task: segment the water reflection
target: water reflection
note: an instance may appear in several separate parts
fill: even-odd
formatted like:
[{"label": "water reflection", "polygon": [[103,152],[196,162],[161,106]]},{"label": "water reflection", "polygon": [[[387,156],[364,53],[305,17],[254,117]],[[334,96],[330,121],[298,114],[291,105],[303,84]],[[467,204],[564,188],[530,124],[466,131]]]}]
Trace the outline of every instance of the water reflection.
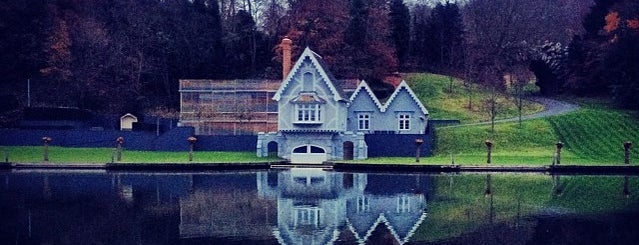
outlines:
[{"label": "water reflection", "polygon": [[102,172],[98,171],[64,172],[49,171],[35,172],[0,172],[0,244],[300,244],[394,244],[417,243],[460,244],[476,243],[543,244],[633,243],[639,238],[632,225],[639,217],[638,198],[630,193],[639,186],[639,176],[593,176],[506,174],[427,175],[421,174],[349,173],[316,170],[294,169],[287,171],[189,173]]},{"label": "water reflection", "polygon": [[383,226],[387,232],[386,236],[392,237],[397,242],[406,243],[426,217],[426,200],[424,192],[428,187],[428,181],[419,176],[413,178],[400,175],[381,175],[357,173],[338,173],[315,170],[293,170],[270,176],[266,173],[257,173],[259,197],[277,200],[277,228],[274,233],[280,244],[326,244],[339,240],[354,240],[359,243],[368,242],[376,228]]}]

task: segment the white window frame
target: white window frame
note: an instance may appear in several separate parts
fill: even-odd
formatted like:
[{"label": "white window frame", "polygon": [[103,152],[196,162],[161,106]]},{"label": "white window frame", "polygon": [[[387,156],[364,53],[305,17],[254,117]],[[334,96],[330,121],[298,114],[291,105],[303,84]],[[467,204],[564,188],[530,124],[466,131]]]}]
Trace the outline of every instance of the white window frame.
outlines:
[{"label": "white window frame", "polygon": [[407,113],[402,113],[398,114],[398,130],[402,131],[406,131],[411,130],[411,121],[412,117],[411,114]]},{"label": "white window frame", "polygon": [[360,113],[362,114],[358,114],[357,118],[358,118],[357,122],[358,130],[370,130],[370,121],[371,115],[367,113]]},{"label": "white window frame", "polygon": [[322,121],[321,108],[321,104],[296,104],[295,107],[295,113],[296,123],[321,123]]},{"label": "white window frame", "polygon": [[370,209],[369,198],[365,196],[361,196],[357,198],[357,213],[361,213],[370,211]]},{"label": "white window frame", "polygon": [[396,212],[399,213],[406,213],[410,211],[410,199],[409,197],[405,195],[400,195],[402,196],[398,196],[396,200],[397,201]]}]

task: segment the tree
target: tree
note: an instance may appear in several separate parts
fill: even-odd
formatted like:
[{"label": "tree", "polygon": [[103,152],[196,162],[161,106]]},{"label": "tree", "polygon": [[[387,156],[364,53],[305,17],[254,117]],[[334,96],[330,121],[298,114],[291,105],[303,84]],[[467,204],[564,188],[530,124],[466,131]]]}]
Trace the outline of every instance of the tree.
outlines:
[{"label": "tree", "polygon": [[462,63],[462,48],[464,28],[459,8],[456,3],[447,2],[444,4],[438,4],[432,11],[429,21],[428,28],[431,37],[430,54],[431,52],[430,60],[435,64],[451,68],[454,67],[460,67]]},{"label": "tree", "polygon": [[410,15],[408,7],[404,4],[403,0],[392,0],[390,3],[390,8],[391,34],[393,41],[399,64],[399,67],[404,67],[407,61],[409,53],[410,41]]}]

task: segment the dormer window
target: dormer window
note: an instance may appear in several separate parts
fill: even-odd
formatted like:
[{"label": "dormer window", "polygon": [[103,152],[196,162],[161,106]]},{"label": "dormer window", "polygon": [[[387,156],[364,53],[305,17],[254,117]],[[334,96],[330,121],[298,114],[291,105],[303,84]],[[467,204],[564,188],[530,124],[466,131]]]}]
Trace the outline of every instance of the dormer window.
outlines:
[{"label": "dormer window", "polygon": [[295,119],[294,123],[299,124],[321,124],[323,119],[322,116],[322,107],[321,105],[326,103],[326,101],[318,96],[313,92],[302,92],[295,98],[290,102],[295,104]]}]

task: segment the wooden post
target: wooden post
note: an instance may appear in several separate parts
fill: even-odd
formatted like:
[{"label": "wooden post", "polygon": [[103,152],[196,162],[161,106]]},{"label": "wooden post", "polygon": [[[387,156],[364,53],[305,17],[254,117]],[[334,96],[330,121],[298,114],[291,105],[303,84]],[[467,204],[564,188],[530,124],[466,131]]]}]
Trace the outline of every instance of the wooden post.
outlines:
[{"label": "wooden post", "polygon": [[44,148],[43,159],[46,163],[47,162],[49,161],[49,144],[52,140],[52,138],[46,136],[42,138],[44,144]]},{"label": "wooden post", "polygon": [[563,148],[564,144],[560,141],[555,144],[556,146],[556,155],[555,162],[558,166],[560,164],[561,160],[561,149]]},{"label": "wooden post", "polygon": [[491,155],[493,143],[489,140],[486,140],[485,143],[487,150],[487,164],[491,164]]},{"label": "wooden post", "polygon": [[416,154],[416,162],[420,162],[420,152],[421,146],[423,143],[424,142],[423,139],[419,138],[417,138],[416,140],[415,138]]},{"label": "wooden post", "polygon": [[194,145],[197,140],[198,139],[192,136],[190,137],[188,137],[187,140],[189,142],[190,146],[189,155],[188,153],[189,161],[189,162],[193,161],[193,157]]},{"label": "wooden post", "polygon": [[623,145],[624,147],[624,154],[625,164],[630,164],[630,150],[632,146],[632,143],[629,141],[625,141]]},{"label": "wooden post", "polygon": [[116,148],[116,158],[118,162],[122,160],[122,145],[124,141],[123,137],[118,137],[116,140],[117,143]]}]

